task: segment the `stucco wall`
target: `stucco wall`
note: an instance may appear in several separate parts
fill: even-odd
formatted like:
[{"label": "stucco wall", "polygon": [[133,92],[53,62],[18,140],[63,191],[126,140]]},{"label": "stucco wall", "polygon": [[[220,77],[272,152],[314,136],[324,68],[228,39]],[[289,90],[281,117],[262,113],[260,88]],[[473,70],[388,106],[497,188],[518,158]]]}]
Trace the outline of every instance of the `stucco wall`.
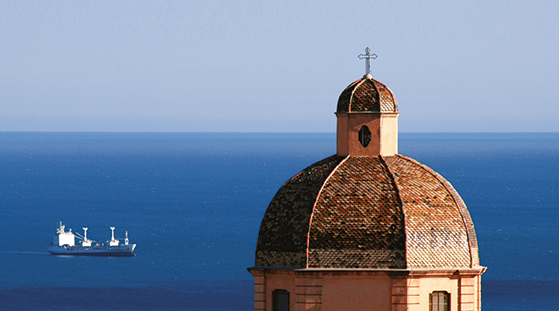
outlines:
[{"label": "stucco wall", "polygon": [[332,311],[347,310],[345,311],[360,310],[381,311],[390,310],[391,306],[391,302],[390,295],[392,282],[390,277],[386,276],[339,276],[325,276],[323,283],[322,311]]},{"label": "stucco wall", "polygon": [[[349,155],[354,156],[388,156],[396,154],[398,150],[398,130],[397,113],[337,113],[337,155],[341,156],[345,156]],[[359,141],[358,136],[362,126],[367,126],[371,133],[371,140],[367,147],[363,147]]]},{"label": "stucco wall", "polygon": [[340,310],[349,311],[355,310],[386,311],[423,311],[429,309],[429,295],[435,291],[444,291],[450,294],[450,310],[471,311],[480,311],[480,277],[486,268],[480,267],[479,269],[461,270],[427,270],[421,271],[401,270],[397,272],[386,270],[364,270],[358,269],[336,270],[325,270],[303,269],[294,270],[284,269],[249,269],[255,278],[255,310],[273,311],[273,291],[278,289],[287,290],[290,295],[290,311],[336,311]]},{"label": "stucco wall", "polygon": [[381,148],[380,152],[382,156],[388,156],[393,155],[398,153],[398,114],[383,114],[380,125],[381,129]]}]

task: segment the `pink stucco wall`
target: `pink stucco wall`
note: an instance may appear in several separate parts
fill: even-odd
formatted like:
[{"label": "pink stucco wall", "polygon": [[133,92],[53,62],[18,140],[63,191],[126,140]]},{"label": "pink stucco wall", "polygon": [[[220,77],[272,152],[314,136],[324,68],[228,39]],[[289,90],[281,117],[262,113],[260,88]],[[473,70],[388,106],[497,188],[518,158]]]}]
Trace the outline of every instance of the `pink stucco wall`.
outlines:
[{"label": "pink stucco wall", "polygon": [[397,271],[393,270],[347,269],[265,269],[249,268],[255,279],[255,310],[262,311],[273,311],[272,300],[272,294],[274,290],[279,289],[287,290],[290,294],[290,310],[299,311],[335,311],[342,310],[349,311],[356,310],[387,311],[414,310],[418,311],[428,310],[429,304],[429,294],[435,291],[445,291],[450,294],[451,302],[451,310],[472,311],[481,311],[480,282],[481,275],[485,270],[484,266],[475,269],[453,270],[423,270],[419,271],[409,270]]}]

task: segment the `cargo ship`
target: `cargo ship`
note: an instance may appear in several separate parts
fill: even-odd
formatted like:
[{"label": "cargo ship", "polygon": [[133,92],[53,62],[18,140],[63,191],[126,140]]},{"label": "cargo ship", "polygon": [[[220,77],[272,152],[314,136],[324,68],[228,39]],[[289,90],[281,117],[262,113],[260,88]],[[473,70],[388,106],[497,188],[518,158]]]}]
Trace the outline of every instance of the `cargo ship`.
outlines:
[{"label": "cargo ship", "polygon": [[[101,256],[110,257],[114,256],[123,257],[132,257],[136,256],[133,252],[137,244],[129,244],[128,233],[126,230],[126,236],[124,240],[115,239],[114,234],[115,227],[110,227],[112,234],[111,239],[103,242],[98,242],[87,238],[87,227],[81,228],[85,231],[83,236],[77,233],[75,235],[70,228],[69,231],[65,231],[65,226],[60,222],[59,226],[56,230],[53,243],[49,244],[47,248],[48,252],[53,255],[65,255],[88,256]],[[76,237],[79,239],[78,244],[76,244]]]}]

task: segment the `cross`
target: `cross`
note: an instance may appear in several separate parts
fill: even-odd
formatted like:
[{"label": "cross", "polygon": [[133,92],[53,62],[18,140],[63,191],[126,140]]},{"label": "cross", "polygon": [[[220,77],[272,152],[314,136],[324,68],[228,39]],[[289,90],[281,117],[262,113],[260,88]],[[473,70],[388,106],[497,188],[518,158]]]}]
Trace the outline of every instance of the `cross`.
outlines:
[{"label": "cross", "polygon": [[366,53],[365,54],[361,54],[357,57],[360,59],[364,59],[366,60],[365,67],[366,74],[371,74],[370,65],[370,59],[376,59],[378,56],[375,54],[370,54],[370,50],[371,51],[369,47],[368,46],[365,50]]}]

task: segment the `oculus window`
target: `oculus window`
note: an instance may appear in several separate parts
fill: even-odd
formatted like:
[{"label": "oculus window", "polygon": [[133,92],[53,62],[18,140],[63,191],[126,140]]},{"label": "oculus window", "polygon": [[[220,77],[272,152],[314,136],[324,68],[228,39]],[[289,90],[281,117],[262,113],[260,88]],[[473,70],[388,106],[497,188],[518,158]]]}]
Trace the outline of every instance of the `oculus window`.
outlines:
[{"label": "oculus window", "polygon": [[367,126],[362,126],[358,134],[358,137],[359,141],[363,147],[367,147],[371,140],[371,132]]}]

